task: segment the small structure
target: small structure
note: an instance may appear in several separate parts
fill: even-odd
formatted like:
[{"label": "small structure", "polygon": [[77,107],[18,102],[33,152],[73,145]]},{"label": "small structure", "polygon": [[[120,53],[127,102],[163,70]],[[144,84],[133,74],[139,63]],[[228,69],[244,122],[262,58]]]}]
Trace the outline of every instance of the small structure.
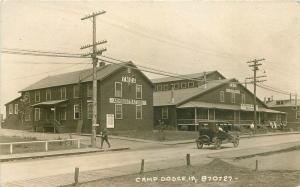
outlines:
[{"label": "small structure", "polygon": [[291,99],[281,100],[274,100],[268,99],[266,102],[269,108],[276,110],[281,111],[286,113],[286,121],[282,121],[287,123],[287,127],[290,128],[297,130],[300,129],[300,100]]}]

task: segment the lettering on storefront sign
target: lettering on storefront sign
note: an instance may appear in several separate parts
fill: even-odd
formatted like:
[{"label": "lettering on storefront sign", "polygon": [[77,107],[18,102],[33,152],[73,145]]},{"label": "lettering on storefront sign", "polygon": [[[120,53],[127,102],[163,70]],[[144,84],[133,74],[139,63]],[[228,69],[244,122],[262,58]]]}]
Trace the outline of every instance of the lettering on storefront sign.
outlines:
[{"label": "lettering on storefront sign", "polygon": [[235,93],[236,94],[240,94],[240,90],[228,89],[226,89],[226,92]]},{"label": "lettering on storefront sign", "polygon": [[[250,104],[241,104],[241,110],[252,111],[254,111],[254,105]],[[258,106],[256,106],[256,110],[258,110]]]},{"label": "lettering on storefront sign", "polygon": [[115,104],[122,104],[137,105],[147,105],[147,104],[146,100],[141,100],[129,99],[113,98],[109,98],[109,102]]},{"label": "lettering on storefront sign", "polygon": [[136,83],[136,78],[132,77],[124,76],[122,76],[122,82],[131,83]]},{"label": "lettering on storefront sign", "polygon": [[237,87],[237,84],[235,83],[230,83],[229,86],[235,88]]}]

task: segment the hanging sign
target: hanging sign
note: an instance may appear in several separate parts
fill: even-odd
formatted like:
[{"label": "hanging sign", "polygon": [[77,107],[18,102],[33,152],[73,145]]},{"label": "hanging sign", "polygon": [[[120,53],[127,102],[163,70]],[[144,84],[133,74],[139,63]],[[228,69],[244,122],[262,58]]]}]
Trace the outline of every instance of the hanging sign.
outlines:
[{"label": "hanging sign", "polygon": [[127,76],[122,76],[122,82],[131,83],[136,83],[136,78]]},{"label": "hanging sign", "polygon": [[[241,110],[252,111],[254,111],[254,105],[250,104],[241,104]],[[258,110],[258,106],[256,106],[256,110]]]},{"label": "hanging sign", "polygon": [[106,114],[106,122],[107,128],[114,128],[114,114]]},{"label": "hanging sign", "polygon": [[236,94],[240,94],[240,90],[230,89],[226,89],[226,92],[235,93]]}]

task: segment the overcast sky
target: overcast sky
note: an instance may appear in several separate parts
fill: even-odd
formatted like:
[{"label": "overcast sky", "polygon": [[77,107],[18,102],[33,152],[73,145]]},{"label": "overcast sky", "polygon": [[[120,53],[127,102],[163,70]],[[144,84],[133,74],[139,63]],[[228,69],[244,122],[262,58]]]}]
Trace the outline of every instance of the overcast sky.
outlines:
[{"label": "overcast sky", "polygon": [[[81,53],[80,46],[92,42],[92,22],[87,20],[81,22],[80,18],[92,12],[105,10],[106,14],[97,17],[97,40],[107,39],[108,43],[102,46],[107,48],[105,55],[125,60],[130,60],[137,64],[181,74],[194,73],[213,70],[217,70],[227,78],[236,78],[241,81],[253,74],[246,62],[255,58],[266,58],[257,74],[262,75],[266,72],[267,80],[264,84],[286,91],[300,94],[299,74],[300,66],[300,4],[295,1],[257,2],[221,2],[179,1],[157,2],[153,1],[135,2],[117,2],[99,1],[95,2],[79,1],[17,1],[1,1],[1,48],[8,48],[29,49],[75,53]],[[47,76],[91,67],[91,65],[83,64],[76,65],[64,64],[50,64],[55,63],[89,62],[89,59],[80,59],[22,56],[1,54],[0,105],[3,113],[5,103],[19,96],[19,90]],[[278,94],[258,88],[258,95],[261,99],[274,95],[275,99],[283,98],[287,99],[289,96]],[[151,78],[158,77],[158,75],[146,74]]]}]

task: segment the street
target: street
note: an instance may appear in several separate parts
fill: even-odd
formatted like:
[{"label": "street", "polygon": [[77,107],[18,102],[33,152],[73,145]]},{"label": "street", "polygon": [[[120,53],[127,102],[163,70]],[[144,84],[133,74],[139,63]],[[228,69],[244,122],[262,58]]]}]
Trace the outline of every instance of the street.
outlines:
[{"label": "street", "polygon": [[33,160],[17,161],[13,162],[1,163],[1,183],[11,182],[13,181],[24,180],[63,174],[74,172],[74,167],[79,167],[80,171],[84,171],[100,169],[109,168],[133,164],[139,163],[141,159],[145,159],[148,162],[153,161],[170,160],[168,159],[184,158],[187,153],[191,153],[191,156],[203,155],[207,154],[227,151],[232,149],[236,150],[280,144],[292,142],[300,141],[300,136],[297,134],[290,134],[292,135],[269,136],[240,139],[240,144],[238,148],[233,148],[231,144],[224,144],[222,149],[218,150],[210,149],[206,147],[202,150],[198,150],[195,144],[185,144],[156,149],[138,150],[132,150],[116,152],[105,152],[92,154],[61,157],[49,158]]}]

